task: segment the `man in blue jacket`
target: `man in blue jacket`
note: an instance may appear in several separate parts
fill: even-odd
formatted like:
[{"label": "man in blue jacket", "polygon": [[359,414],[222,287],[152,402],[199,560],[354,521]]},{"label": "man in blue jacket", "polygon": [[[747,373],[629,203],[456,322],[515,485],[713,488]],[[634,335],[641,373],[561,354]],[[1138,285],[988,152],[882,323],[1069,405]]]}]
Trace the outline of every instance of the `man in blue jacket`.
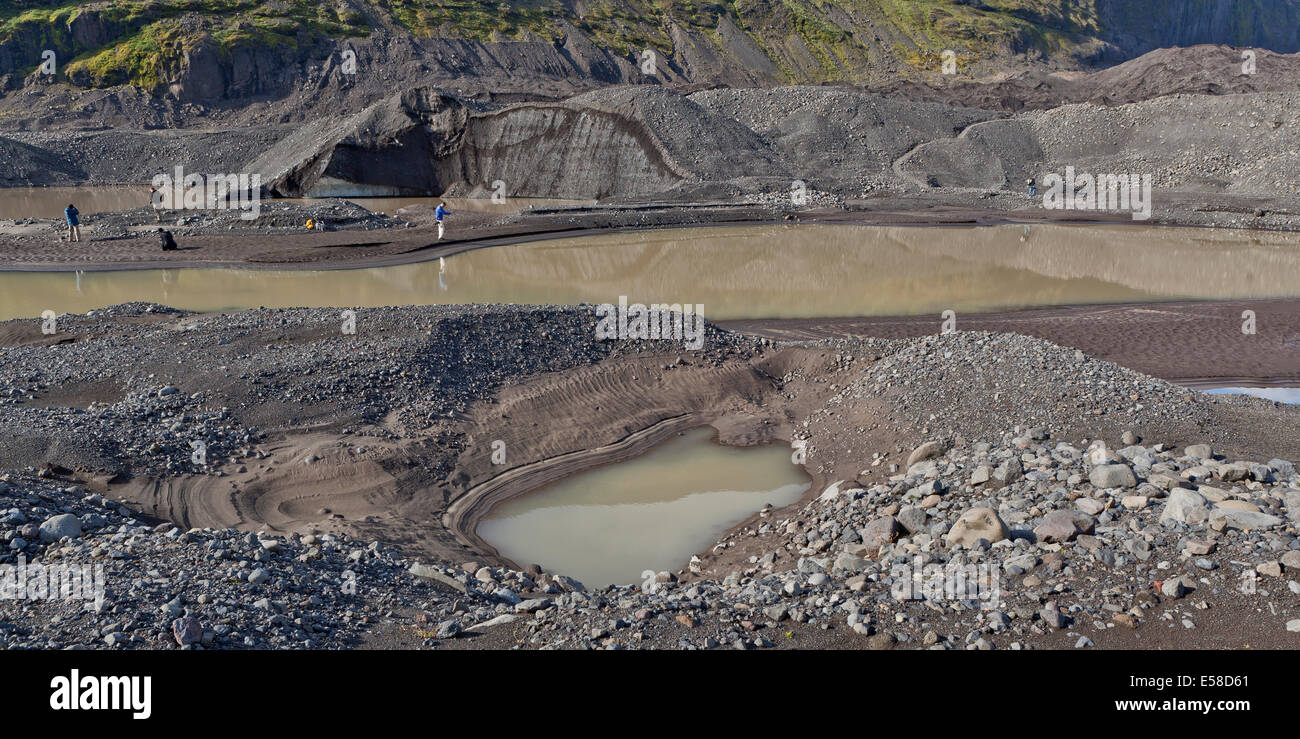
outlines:
[{"label": "man in blue jacket", "polygon": [[65,210],[65,217],[69,230],[69,241],[75,242],[79,242],[79,212],[73,204],[69,204]]},{"label": "man in blue jacket", "polygon": [[450,215],[450,211],[445,208],[446,204],[445,201],[439,203],[435,211],[435,216],[438,226],[438,239],[442,239],[444,235],[444,217]]}]

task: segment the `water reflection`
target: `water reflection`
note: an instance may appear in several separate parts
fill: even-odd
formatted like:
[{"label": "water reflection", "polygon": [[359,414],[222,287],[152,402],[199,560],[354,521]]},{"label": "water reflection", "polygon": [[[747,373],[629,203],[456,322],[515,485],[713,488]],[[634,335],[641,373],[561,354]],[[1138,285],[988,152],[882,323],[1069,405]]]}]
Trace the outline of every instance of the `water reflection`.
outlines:
[{"label": "water reflection", "polygon": [[337,307],[486,302],[541,304],[612,303],[625,294],[631,302],[701,303],[706,317],[716,320],[774,317],[825,317],[957,313],[1039,306],[1181,299],[1300,297],[1300,234],[1125,226],[1036,226],[1026,235],[1023,226],[948,228],[824,226],[809,225],[671,229],[599,235],[484,249],[426,263],[367,269],[313,271],[297,270],[182,269],[71,273],[0,272],[0,318],[37,316],[46,308],[75,313],[126,301],[147,300],[199,311],[288,306]]}]

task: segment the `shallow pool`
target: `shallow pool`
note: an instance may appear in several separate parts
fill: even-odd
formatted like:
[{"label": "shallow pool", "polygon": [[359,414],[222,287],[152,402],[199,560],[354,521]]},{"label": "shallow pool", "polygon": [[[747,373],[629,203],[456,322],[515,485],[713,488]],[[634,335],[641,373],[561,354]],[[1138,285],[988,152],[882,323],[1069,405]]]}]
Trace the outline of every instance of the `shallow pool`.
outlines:
[{"label": "shallow pool", "polygon": [[760,510],[766,504],[781,507],[797,500],[809,484],[806,474],[791,462],[791,449],[783,445],[741,448],[723,446],[712,441],[713,431],[704,427],[680,435],[631,460],[583,472],[498,506],[477,528],[478,535],[520,566],[536,563],[548,571],[575,577],[589,587],[643,582],[643,572],[685,569],[692,554],[709,548],[725,530]]},{"label": "shallow pool", "polygon": [[1204,392],[1212,394],[1242,394],[1274,401],[1286,404],[1300,404],[1300,387],[1219,387],[1204,389]]}]

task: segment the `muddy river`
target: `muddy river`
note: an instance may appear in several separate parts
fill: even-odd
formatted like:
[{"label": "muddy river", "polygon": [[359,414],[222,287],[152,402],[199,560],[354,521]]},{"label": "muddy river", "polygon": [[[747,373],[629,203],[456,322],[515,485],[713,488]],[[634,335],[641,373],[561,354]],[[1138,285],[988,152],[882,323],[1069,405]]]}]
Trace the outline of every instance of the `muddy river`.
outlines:
[{"label": "muddy river", "polygon": [[934,314],[1000,310],[1040,306],[1184,299],[1300,297],[1300,234],[1139,226],[1078,226],[900,227],[806,225],[685,228],[606,234],[481,249],[430,262],[370,269],[330,270],[173,269],[88,272],[0,272],[0,319],[38,316],[45,310],[72,314],[127,301],[150,301],[198,311],[290,306],[339,307],[486,302],[543,304],[616,303],[621,295],[632,301],[703,304],[703,314],[713,320]]}]

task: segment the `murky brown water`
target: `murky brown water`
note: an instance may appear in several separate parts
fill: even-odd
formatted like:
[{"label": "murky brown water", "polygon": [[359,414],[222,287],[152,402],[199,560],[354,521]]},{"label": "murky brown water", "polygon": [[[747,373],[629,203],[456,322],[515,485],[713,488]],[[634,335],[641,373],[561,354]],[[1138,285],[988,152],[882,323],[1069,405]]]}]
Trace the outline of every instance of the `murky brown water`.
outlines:
[{"label": "murky brown water", "polygon": [[39,316],[44,309],[74,313],[138,299],[201,312],[252,307],[326,306],[350,307],[481,302],[544,304],[616,303],[623,294],[631,301],[704,304],[703,315],[712,319],[867,316],[986,311],[1038,306],[1180,299],[1300,297],[1300,234],[1132,226],[1014,226],[938,228],[809,225],[694,228],[608,234],[477,250],[434,262],[370,269],[313,271],[189,269],[68,273],[0,272],[0,318]]},{"label": "murky brown water", "polygon": [[[86,187],[0,188],[0,219],[51,218],[62,218],[67,204],[75,204],[83,216],[139,208],[149,205],[149,186],[108,187],[90,186]],[[587,204],[593,201],[528,198],[506,198],[498,203],[490,199],[446,198],[450,210],[514,212],[526,207]],[[392,215],[396,209],[416,204],[436,205],[440,198],[428,197],[379,197],[375,198],[346,198],[372,211]],[[265,201],[274,202],[312,203],[318,199],[287,199]]]},{"label": "murky brown water", "polygon": [[796,501],[808,485],[807,476],[791,462],[791,449],[781,445],[745,448],[726,447],[711,441],[711,429],[695,429],[665,443],[632,460],[583,472],[501,505],[476,529],[480,536],[522,567],[535,562],[548,571],[574,576],[589,587],[642,582],[644,571],[683,570],[692,554],[707,548],[727,529],[769,504],[779,507]]}]

